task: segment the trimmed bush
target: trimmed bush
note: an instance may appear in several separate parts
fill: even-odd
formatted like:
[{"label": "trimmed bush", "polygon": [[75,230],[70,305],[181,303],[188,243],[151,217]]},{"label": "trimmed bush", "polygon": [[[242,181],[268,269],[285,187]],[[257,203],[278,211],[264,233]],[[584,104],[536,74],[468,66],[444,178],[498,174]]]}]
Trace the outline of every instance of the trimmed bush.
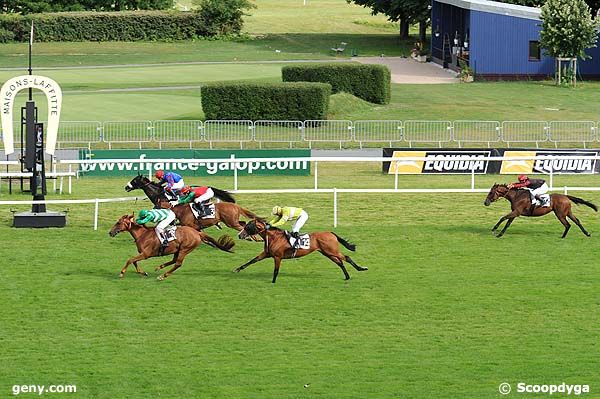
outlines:
[{"label": "trimmed bush", "polygon": [[282,78],[284,82],[321,82],[331,84],[334,93],[343,92],[347,92],[367,101],[379,104],[386,104],[390,102],[391,94],[391,74],[388,67],[382,65],[344,64],[338,63],[336,64],[316,64],[308,65],[288,66],[282,67]]},{"label": "trimmed bush", "polygon": [[330,84],[301,82],[303,83],[275,83],[271,84],[255,83],[221,83],[209,84],[201,88],[202,104],[206,119],[223,120],[258,120],[262,119],[271,120],[291,120],[326,119],[331,88]]},{"label": "trimmed bush", "polygon": [[72,12],[22,15],[18,14],[0,15],[0,31],[3,29],[13,33],[15,41],[25,42],[29,40],[30,26],[32,19],[35,27],[35,40],[40,42],[63,41],[143,41],[166,40],[185,40],[200,37],[207,37],[216,36],[222,29],[214,24],[205,22],[203,17],[196,12],[160,11],[127,11],[125,12]]}]

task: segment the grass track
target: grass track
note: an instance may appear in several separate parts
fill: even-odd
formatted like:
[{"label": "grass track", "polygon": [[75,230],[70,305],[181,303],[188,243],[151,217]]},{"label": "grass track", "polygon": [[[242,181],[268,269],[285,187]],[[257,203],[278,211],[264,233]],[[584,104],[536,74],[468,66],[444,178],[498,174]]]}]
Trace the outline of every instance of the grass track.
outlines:
[{"label": "grass track", "polygon": [[[598,383],[598,302],[597,285],[600,269],[592,254],[600,231],[599,216],[585,207],[576,207],[576,213],[594,237],[587,239],[574,227],[564,241],[559,239],[563,227],[551,216],[535,220],[517,220],[501,240],[489,235],[489,229],[508,208],[504,202],[483,208],[483,195],[368,195],[342,194],[337,233],[359,245],[353,259],[371,270],[360,273],[350,269],[352,279],[345,283],[337,266],[317,254],[284,263],[276,286],[271,284],[272,262],[265,260],[236,275],[229,271],[259,252],[260,244],[239,241],[234,255],[203,247],[191,254],[182,268],[166,282],[158,283],[152,270],[158,259],[141,263],[152,276],[146,280],[130,273],[121,281],[116,276],[125,259],[135,252],[130,236],[108,237],[107,231],[119,215],[142,207],[142,203],[101,205],[100,231],[91,230],[91,207],[70,206],[70,226],[63,230],[16,230],[9,228],[10,212],[0,209],[0,234],[9,238],[13,251],[3,251],[0,299],[4,305],[0,325],[3,353],[0,365],[0,386],[8,392],[12,384],[77,384],[79,398],[201,397],[206,398],[392,398],[496,398],[499,382],[590,384],[593,392]],[[332,215],[330,195],[239,195],[239,203],[264,215],[276,203],[299,204],[311,213],[306,230],[331,230]],[[344,170],[321,168],[324,187],[347,180],[346,187],[358,185],[347,176],[370,176],[375,187],[388,183],[390,178],[364,168]],[[98,195],[97,186],[103,187],[107,196],[120,196],[126,179],[83,179],[76,183],[73,199]],[[403,186],[466,186],[469,179],[457,177],[410,178],[402,179]],[[597,177],[562,177],[557,185],[597,185]],[[244,178],[240,184],[266,188],[275,184],[277,178]],[[227,188],[231,179],[213,177],[205,182]],[[600,204],[600,194],[587,192],[573,194]],[[477,178],[482,187],[499,177]],[[33,242],[40,244],[37,253],[28,250]],[[309,185],[310,177],[295,182]]]}]

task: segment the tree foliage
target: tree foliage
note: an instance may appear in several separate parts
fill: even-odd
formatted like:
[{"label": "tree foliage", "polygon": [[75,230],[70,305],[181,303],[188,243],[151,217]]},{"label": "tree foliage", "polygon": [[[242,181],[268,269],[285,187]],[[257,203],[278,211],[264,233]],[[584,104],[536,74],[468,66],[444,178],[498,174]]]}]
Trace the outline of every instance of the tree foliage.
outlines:
[{"label": "tree foliage", "polygon": [[236,34],[240,32],[243,25],[243,16],[248,15],[243,11],[257,7],[248,0],[195,0],[194,3],[200,7],[198,12],[207,25],[212,26],[218,30],[218,35]]},{"label": "tree foliage", "polygon": [[354,3],[367,8],[371,8],[373,15],[379,14],[383,14],[387,16],[389,20],[394,22],[399,21],[401,26],[400,31],[401,37],[406,38],[408,35],[408,26],[415,23],[421,23],[423,27],[426,26],[426,23],[430,17],[430,8],[431,2],[428,0],[345,0],[349,3]]},{"label": "tree foliage", "polygon": [[0,0],[0,13],[21,13],[25,14],[30,13],[54,12],[67,11],[111,11],[134,10],[158,10],[172,8],[173,4],[173,0]]},{"label": "tree foliage", "polygon": [[592,18],[589,6],[582,0],[547,0],[541,9],[542,29],[540,35],[540,43],[542,47],[548,55],[555,57],[582,58],[581,59],[591,58],[585,52],[586,48],[596,47],[598,33],[597,30],[598,25]]}]

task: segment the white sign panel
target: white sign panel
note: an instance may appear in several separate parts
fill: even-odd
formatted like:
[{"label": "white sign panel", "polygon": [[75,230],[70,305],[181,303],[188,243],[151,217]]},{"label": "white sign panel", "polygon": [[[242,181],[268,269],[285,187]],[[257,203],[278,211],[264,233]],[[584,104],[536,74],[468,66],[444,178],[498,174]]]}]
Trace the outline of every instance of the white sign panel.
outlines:
[{"label": "white sign panel", "polygon": [[5,154],[10,154],[14,152],[13,111],[14,101],[18,92],[24,89],[32,88],[41,90],[46,94],[48,105],[48,120],[46,141],[46,152],[53,155],[55,150],[61,109],[62,97],[62,91],[57,82],[50,78],[37,75],[24,75],[12,78],[5,82],[0,90],[1,114],[2,126]]}]

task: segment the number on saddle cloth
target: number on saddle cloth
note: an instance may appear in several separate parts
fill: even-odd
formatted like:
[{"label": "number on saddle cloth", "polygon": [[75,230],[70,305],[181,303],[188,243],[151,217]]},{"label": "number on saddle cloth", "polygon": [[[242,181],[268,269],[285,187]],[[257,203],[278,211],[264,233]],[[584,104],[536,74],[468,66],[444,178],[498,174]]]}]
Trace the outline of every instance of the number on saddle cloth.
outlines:
[{"label": "number on saddle cloth", "polygon": [[170,242],[176,240],[176,234],[177,226],[170,225],[164,230],[164,234],[167,240],[167,242]]},{"label": "number on saddle cloth", "polygon": [[291,232],[286,231],[286,235],[289,243],[292,248],[301,249],[309,249],[310,247],[310,237],[308,233],[300,234],[298,236],[298,242],[296,246],[296,238],[293,237],[290,233]]}]

